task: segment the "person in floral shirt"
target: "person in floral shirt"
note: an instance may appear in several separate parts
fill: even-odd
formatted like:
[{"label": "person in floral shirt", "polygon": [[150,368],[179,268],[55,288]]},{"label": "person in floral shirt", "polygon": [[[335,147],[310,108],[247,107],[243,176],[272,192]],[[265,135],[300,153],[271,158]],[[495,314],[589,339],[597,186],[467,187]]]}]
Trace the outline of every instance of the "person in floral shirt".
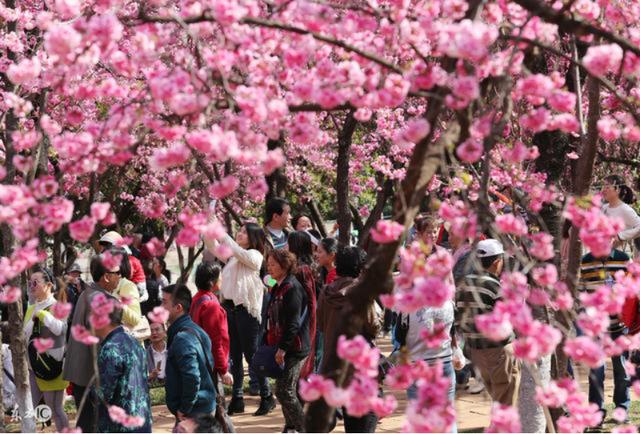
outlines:
[{"label": "person in floral shirt", "polygon": [[[147,366],[144,348],[134,338],[127,334],[122,326],[122,309],[114,305],[114,311],[109,315],[111,323],[100,329],[96,329],[96,335],[102,340],[98,358],[99,380],[98,396],[100,401],[98,427],[98,432],[115,432],[120,433],[151,432],[151,405],[149,392]],[[122,409],[129,417],[121,418],[116,416],[122,413]],[[121,409],[114,409],[114,406]]]}]

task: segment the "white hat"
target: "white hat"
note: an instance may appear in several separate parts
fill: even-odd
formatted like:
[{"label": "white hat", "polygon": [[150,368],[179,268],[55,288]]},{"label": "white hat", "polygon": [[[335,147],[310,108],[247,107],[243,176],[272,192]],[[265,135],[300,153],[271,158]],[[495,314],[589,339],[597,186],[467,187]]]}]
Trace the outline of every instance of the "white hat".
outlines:
[{"label": "white hat", "polygon": [[499,255],[504,254],[504,250],[502,244],[498,240],[494,239],[487,239],[478,242],[477,249],[477,257],[482,258],[486,257],[490,257]]},{"label": "white hat", "polygon": [[115,245],[119,245],[122,241],[123,240],[122,236],[118,233],[114,231],[110,231],[106,233],[100,238],[99,242],[106,242]]},{"label": "white hat", "polygon": [[123,238],[120,234],[115,231],[109,231],[100,238],[99,242],[103,242],[112,244],[114,246],[118,247],[122,247],[128,255],[131,255],[132,253],[130,249],[127,245],[123,245]]}]

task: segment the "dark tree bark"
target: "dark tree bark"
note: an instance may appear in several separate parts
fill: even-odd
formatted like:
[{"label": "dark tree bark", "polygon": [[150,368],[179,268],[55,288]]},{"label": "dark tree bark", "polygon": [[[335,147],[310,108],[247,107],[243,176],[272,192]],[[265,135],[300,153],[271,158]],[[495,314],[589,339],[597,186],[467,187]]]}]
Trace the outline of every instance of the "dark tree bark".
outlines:
[{"label": "dark tree bark", "polygon": [[[396,259],[397,251],[400,245],[400,240],[391,243],[377,246],[375,251],[357,283],[351,288],[342,311],[345,321],[338,325],[338,334],[353,337],[361,331],[367,307],[381,294],[392,292],[391,270]],[[433,131],[416,145],[401,190],[397,192],[393,220],[406,226],[411,222],[417,213],[420,201],[429,181],[440,165],[445,144],[456,140],[460,129],[455,126],[437,142],[433,142]],[[324,400],[321,399],[310,404],[306,417],[306,428],[308,432],[324,432],[328,430],[333,411]],[[343,386],[347,373],[347,363],[334,355],[327,360],[328,371],[336,374],[335,382],[338,387]],[[441,103],[435,99],[427,110],[426,118],[433,125],[439,116]],[[444,95],[445,91],[439,90],[440,94]]]},{"label": "dark tree bark", "polygon": [[[287,186],[287,179],[284,173],[284,168],[279,168],[265,177],[268,187],[268,191],[265,200],[267,201],[276,197],[284,197]],[[268,150],[274,150],[282,147],[284,139],[282,136],[277,140],[269,139],[267,145]]]},{"label": "dark tree bark", "polygon": [[317,229],[320,233],[323,238],[327,238],[327,233],[322,216],[314,199],[310,198],[306,203],[307,207],[309,210],[311,219],[313,220]]},{"label": "dark tree bark", "polygon": [[368,251],[368,249],[370,238],[370,231],[376,223],[382,217],[384,208],[389,198],[391,198],[393,194],[393,182],[389,179],[384,180],[384,176],[382,174],[378,174],[378,183],[381,188],[377,191],[376,198],[376,202],[367,219],[360,234],[359,241],[359,246]]},{"label": "dark tree bark", "polygon": [[347,115],[341,130],[338,136],[338,148],[336,186],[337,220],[339,230],[338,241],[342,244],[350,244],[351,222],[351,211],[349,205],[349,169],[350,153],[353,134],[356,127],[357,123],[352,110]]},{"label": "dark tree bark", "polygon": [[[588,193],[592,180],[595,159],[597,152],[599,137],[599,133],[597,127],[597,123],[600,118],[600,84],[594,79],[590,77],[587,80],[587,95],[589,103],[589,110],[587,118],[587,134],[583,139],[580,152],[581,157],[578,162],[573,180],[572,193],[576,196],[582,196]],[[580,242],[577,231],[572,229],[570,239],[570,253],[567,273],[566,282],[575,298],[576,294],[576,281],[580,260]]]}]

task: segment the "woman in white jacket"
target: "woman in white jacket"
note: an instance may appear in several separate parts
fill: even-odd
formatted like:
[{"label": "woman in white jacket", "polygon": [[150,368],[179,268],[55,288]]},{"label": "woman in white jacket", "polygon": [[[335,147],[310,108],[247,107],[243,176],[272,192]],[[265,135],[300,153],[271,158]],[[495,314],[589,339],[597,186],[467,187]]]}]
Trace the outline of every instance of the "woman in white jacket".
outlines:
[{"label": "woman in white jacket", "polygon": [[602,195],[607,203],[603,208],[603,213],[609,217],[615,217],[620,219],[624,225],[624,229],[617,234],[618,245],[627,242],[631,242],[640,236],[640,218],[633,208],[629,204],[634,203],[634,195],[632,189],[625,184],[624,179],[618,175],[609,175],[604,180],[604,184],[602,188]]},{"label": "woman in white jacket", "polygon": [[[265,287],[261,278],[261,270],[267,241],[263,229],[255,223],[246,223],[238,232],[234,241],[227,233],[220,241],[231,248],[232,256],[228,258],[222,271],[220,292],[227,315],[231,357],[232,361],[231,370],[233,377],[232,399],[228,408],[228,414],[244,413],[243,391],[244,371],[242,361],[243,356],[249,365],[259,345],[261,337],[261,312]],[[261,400],[260,406],[254,415],[266,415],[275,408],[275,401],[266,378],[258,376]],[[216,254],[217,241],[205,240],[205,244],[211,253]]]}]

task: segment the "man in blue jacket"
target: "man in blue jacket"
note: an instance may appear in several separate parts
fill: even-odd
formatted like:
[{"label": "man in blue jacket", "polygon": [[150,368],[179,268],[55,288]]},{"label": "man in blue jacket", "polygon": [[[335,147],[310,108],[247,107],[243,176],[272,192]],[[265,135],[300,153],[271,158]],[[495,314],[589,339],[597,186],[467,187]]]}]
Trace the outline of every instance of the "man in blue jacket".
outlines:
[{"label": "man in blue jacket", "polygon": [[[162,306],[169,312],[168,349],[165,383],[167,408],[176,416],[176,424],[186,419],[193,419],[203,415],[210,415],[214,412],[216,403],[216,390],[207,365],[214,369],[211,351],[211,342],[206,332],[191,320],[189,312],[192,299],[190,291],[185,285],[170,285],[162,289]],[[220,432],[220,427],[211,425],[205,432]],[[207,420],[215,421],[214,417],[208,417]]]}]

